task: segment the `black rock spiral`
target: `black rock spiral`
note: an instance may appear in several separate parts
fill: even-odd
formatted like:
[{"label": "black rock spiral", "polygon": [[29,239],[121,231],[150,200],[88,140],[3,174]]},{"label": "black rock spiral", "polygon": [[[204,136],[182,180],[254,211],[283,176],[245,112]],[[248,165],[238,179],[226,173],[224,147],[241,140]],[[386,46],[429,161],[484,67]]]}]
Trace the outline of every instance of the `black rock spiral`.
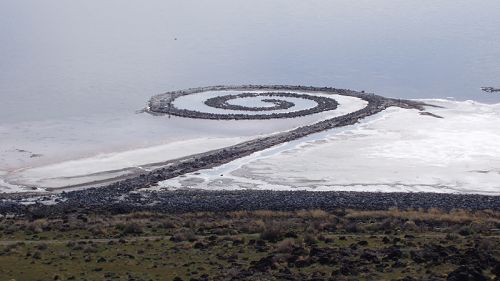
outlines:
[{"label": "black rock spiral", "polygon": [[[332,98],[302,93],[287,92],[291,90],[298,90],[288,87],[279,87],[267,88],[262,92],[244,92],[237,94],[224,94],[223,90],[261,90],[263,89],[255,86],[239,86],[238,88],[234,87],[216,87],[198,88],[184,91],[170,92],[156,96],[151,99],[149,108],[151,112],[168,114],[183,117],[203,119],[230,120],[244,120],[265,119],[288,118],[298,117],[337,109],[338,102]],[[176,107],[175,100],[184,95],[200,93],[215,90],[220,91],[220,95],[208,99],[204,101],[205,105],[214,108],[227,110],[227,113],[212,113]],[[271,106],[261,107],[254,107],[231,104],[230,101],[242,98],[260,98],[264,102],[272,104]],[[294,103],[285,98],[292,98],[313,101],[315,106],[305,109],[293,111]],[[241,111],[259,112],[261,111],[266,112],[261,114],[249,114],[241,113]],[[291,109],[289,112],[271,112],[278,110],[286,110]],[[237,114],[230,111],[240,111]]]},{"label": "black rock spiral", "polygon": [[[161,209],[170,205],[162,199],[146,204],[134,190],[150,187],[161,181],[203,169],[208,169],[274,146],[283,143],[295,140],[312,134],[331,129],[355,124],[361,119],[378,113],[392,106],[397,107],[421,110],[430,105],[421,102],[387,98],[381,96],[348,90],[325,87],[244,85],[242,86],[217,86],[198,88],[169,92],[152,97],[149,102],[148,112],[152,114],[169,114],[194,118],[221,119],[264,119],[294,117],[329,110],[336,109],[337,103],[333,98],[323,97],[328,94],[354,97],[366,101],[366,106],[361,109],[339,116],[333,117],[287,131],[257,138],[234,145],[197,154],[191,156],[143,166],[138,170],[130,170],[129,174],[95,182],[99,187],[62,193],[65,200],[40,211],[44,212],[53,212],[59,210],[65,213],[71,208],[78,208],[108,210],[116,211],[109,202],[118,202],[128,209],[147,207]],[[265,114],[219,114],[205,113],[184,109],[177,109],[172,102],[179,97],[209,91],[242,91],[239,95],[221,95],[205,100],[205,105],[218,109],[245,111],[266,111],[291,109],[295,104],[282,98],[290,97],[313,100],[317,105],[306,110],[298,110],[293,115]],[[229,103],[230,100],[244,97],[262,97],[262,101],[273,105],[266,107],[246,107]],[[26,206],[18,204],[3,209],[0,201],[0,213],[4,210],[11,212],[16,207],[18,212],[26,212]],[[261,202],[249,200],[253,203],[257,202],[256,208],[262,208]],[[322,97],[307,94],[309,93],[323,93]],[[498,200],[493,203],[493,208],[498,209]],[[220,197],[229,202],[233,202],[232,198]],[[201,202],[196,196],[192,196],[197,203]],[[181,200],[179,204],[185,205],[186,200]],[[169,192],[164,198],[172,198]],[[207,200],[207,204],[213,205],[213,201]],[[305,206],[310,206],[311,201],[307,201]],[[291,194],[289,198],[294,198],[296,194]],[[255,93],[250,91],[258,91],[262,93]],[[290,93],[294,91],[302,93]],[[25,195],[15,195],[21,197]]]}]

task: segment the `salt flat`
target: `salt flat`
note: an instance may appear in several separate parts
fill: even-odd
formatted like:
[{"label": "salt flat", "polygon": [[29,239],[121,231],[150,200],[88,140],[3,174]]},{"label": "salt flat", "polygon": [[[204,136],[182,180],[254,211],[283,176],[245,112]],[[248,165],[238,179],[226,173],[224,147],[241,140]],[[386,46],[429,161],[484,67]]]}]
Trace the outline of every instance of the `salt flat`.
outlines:
[{"label": "salt flat", "polygon": [[[467,193],[500,195],[500,104],[484,104],[471,101],[460,102],[441,99],[421,100],[440,107],[427,107],[426,111],[436,116],[423,115],[418,110],[393,107],[362,120],[358,124],[325,131],[269,148],[211,169],[198,171],[161,182],[153,189],[250,189],[340,191],[413,192]],[[114,179],[149,171],[191,155],[223,148],[256,138],[270,135],[350,113],[365,107],[367,103],[359,98],[318,92],[309,94],[333,97],[339,104],[337,109],[295,118],[263,120],[217,120],[195,119],[163,115],[155,116],[144,113],[115,115],[103,115],[65,120],[51,120],[0,125],[0,192],[43,191],[74,186],[93,186]],[[221,93],[216,91],[208,91],[199,94],[182,96],[174,102],[175,106],[213,113],[226,113],[226,110],[208,107],[202,102]],[[270,106],[257,98],[244,98],[233,101],[234,104],[253,107]],[[312,107],[306,101],[294,100],[295,106],[292,111]],[[224,94],[238,94],[238,91],[225,91]]]},{"label": "salt flat", "polygon": [[426,103],[442,106],[444,108],[428,108],[428,111],[444,118],[421,115],[415,110],[392,108],[367,119],[356,125],[324,132],[262,151],[210,170],[205,170],[164,181],[159,185],[164,188],[237,189],[312,190],[321,191],[328,190],[402,192],[474,193],[479,194],[500,195],[500,104],[489,105],[471,101],[459,102],[447,100],[425,100]]}]

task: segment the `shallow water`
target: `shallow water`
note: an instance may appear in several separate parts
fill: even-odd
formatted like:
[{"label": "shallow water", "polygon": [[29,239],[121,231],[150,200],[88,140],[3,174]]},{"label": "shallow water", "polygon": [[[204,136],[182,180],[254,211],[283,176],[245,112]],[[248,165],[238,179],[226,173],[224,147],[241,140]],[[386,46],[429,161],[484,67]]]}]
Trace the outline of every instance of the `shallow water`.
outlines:
[{"label": "shallow water", "polygon": [[480,91],[480,86],[500,86],[500,16],[500,2],[495,0],[473,1],[440,0],[410,1],[385,0],[343,1],[320,0],[310,1],[289,0],[259,1],[224,0],[202,1],[139,1],[97,0],[75,1],[51,0],[0,1],[0,124],[95,114],[132,112],[142,107],[151,95],[170,90],[218,84],[295,84],[358,89],[383,95],[410,98],[438,98],[453,97],[459,100],[471,99],[486,102],[500,102],[500,94],[487,94]]}]

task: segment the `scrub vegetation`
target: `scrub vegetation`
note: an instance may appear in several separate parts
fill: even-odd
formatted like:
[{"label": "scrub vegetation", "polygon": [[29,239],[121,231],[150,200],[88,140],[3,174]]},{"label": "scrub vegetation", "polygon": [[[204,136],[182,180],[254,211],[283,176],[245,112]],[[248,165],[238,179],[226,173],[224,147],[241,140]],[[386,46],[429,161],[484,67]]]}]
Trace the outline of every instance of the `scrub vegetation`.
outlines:
[{"label": "scrub vegetation", "polygon": [[500,276],[500,212],[488,210],[479,211],[430,209],[408,210],[393,209],[370,211],[339,209],[327,212],[322,210],[278,211],[261,210],[257,211],[211,212],[172,214],[141,212],[122,214],[71,213],[40,218],[35,216],[5,217],[0,219],[0,280],[408,280],[498,280]]}]

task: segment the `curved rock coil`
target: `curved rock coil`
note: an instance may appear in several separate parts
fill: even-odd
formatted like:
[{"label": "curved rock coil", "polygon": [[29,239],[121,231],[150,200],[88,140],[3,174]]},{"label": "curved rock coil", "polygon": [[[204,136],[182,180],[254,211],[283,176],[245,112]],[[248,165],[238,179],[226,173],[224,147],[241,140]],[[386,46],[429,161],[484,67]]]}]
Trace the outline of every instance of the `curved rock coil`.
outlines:
[{"label": "curved rock coil", "polygon": [[[246,120],[265,119],[288,118],[298,117],[337,109],[338,101],[330,97],[316,95],[312,92],[323,92],[323,90],[317,90],[309,89],[309,93],[299,93],[291,91],[302,91],[300,88],[288,86],[269,86],[264,88],[259,86],[218,86],[214,87],[199,88],[165,93],[152,98],[149,104],[149,108],[150,112],[166,114],[183,117],[205,119],[228,120]],[[203,93],[212,91],[214,95],[209,97],[202,101],[205,107],[215,109],[211,111],[180,107],[177,102],[185,96],[190,95]],[[261,105],[238,104],[237,101],[245,100],[247,103],[256,102]],[[306,102],[310,106],[297,106],[296,102]]]}]

